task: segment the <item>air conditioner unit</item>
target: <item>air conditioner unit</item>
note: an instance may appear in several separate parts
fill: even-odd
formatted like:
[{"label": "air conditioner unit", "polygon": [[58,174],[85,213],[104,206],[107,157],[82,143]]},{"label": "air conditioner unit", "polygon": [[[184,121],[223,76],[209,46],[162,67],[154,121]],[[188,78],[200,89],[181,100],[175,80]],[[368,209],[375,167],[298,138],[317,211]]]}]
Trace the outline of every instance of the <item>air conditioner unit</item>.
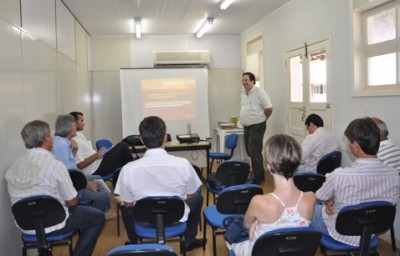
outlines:
[{"label": "air conditioner unit", "polygon": [[205,67],[209,65],[210,61],[210,52],[207,50],[195,50],[191,51],[153,51],[153,61],[155,67],[166,67],[187,66],[200,66]]}]

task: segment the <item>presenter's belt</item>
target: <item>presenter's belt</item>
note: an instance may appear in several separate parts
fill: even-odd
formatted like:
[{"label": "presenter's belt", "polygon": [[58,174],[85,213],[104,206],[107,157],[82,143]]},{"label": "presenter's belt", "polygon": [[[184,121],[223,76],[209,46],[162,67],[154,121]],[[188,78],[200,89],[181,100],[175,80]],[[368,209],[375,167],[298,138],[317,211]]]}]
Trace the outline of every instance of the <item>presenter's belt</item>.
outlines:
[{"label": "presenter's belt", "polygon": [[259,123],[246,126],[242,126],[245,128],[249,128],[255,126],[261,125],[265,123],[267,120],[268,119],[264,120],[264,121]]}]

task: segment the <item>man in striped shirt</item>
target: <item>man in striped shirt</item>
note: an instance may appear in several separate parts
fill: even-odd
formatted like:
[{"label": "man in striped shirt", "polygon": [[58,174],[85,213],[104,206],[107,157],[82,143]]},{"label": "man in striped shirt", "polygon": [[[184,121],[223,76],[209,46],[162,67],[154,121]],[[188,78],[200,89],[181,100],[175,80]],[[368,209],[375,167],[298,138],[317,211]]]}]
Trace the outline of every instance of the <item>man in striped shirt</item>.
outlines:
[{"label": "man in striped shirt", "polygon": [[[92,255],[98,237],[102,230],[104,223],[104,216],[101,211],[92,207],[78,205],[78,199],[77,192],[73,186],[71,179],[66,168],[62,162],[58,161],[50,151],[53,145],[53,141],[48,123],[40,120],[35,120],[26,124],[21,132],[21,136],[27,149],[24,155],[17,159],[8,170],[5,175],[8,191],[12,205],[22,199],[33,196],[40,195],[50,195],[57,199],[63,206],[66,212],[66,218],[63,222],[45,229],[46,234],[59,235],[70,231],[79,229],[80,231],[75,247],[73,255]],[[28,234],[35,234],[35,230],[20,230]]]},{"label": "man in striped shirt", "polygon": [[377,154],[377,157],[381,160],[382,160],[385,165],[393,167],[396,171],[400,172],[400,149],[392,140],[388,138],[389,132],[387,126],[383,121],[376,117],[372,117],[373,120],[377,125],[380,131],[380,145],[379,150]]},{"label": "man in striped shirt", "polygon": [[316,193],[317,198],[324,203],[321,205],[317,205],[310,226],[317,229],[323,233],[329,235],[337,241],[355,246],[359,246],[360,236],[345,236],[341,235],[336,231],[335,226],[337,215],[342,208],[346,206],[358,204],[364,202],[381,200],[390,202],[396,204],[400,196],[400,177],[393,168],[385,166],[381,160],[376,155],[379,149],[380,137],[379,129],[371,118],[360,118],[352,121],[345,130],[345,135],[348,140],[348,146],[353,155],[357,158],[351,167],[339,168],[335,169],[327,178],[324,184]]}]

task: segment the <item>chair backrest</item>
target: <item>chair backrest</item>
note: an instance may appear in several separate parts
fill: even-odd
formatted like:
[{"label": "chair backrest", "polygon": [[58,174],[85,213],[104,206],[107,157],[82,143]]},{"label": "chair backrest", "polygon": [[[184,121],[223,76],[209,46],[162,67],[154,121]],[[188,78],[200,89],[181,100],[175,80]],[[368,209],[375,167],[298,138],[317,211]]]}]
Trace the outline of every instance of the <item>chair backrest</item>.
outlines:
[{"label": "chair backrest", "polygon": [[396,207],[389,202],[381,201],[373,201],[347,206],[341,209],[336,220],[336,229],[339,234],[350,236],[361,236],[360,241],[360,255],[368,255],[370,244],[372,234],[381,233],[390,229],[394,221],[396,211]]},{"label": "chair backrest", "polygon": [[122,140],[122,141],[128,144],[130,147],[134,148],[136,146],[143,146],[143,144],[140,138],[140,135],[130,135],[126,137]]},{"label": "chair backrest", "polygon": [[255,184],[243,184],[239,185],[235,185],[224,189],[220,194],[217,200],[216,207],[218,211],[223,214],[243,214],[246,212],[250,202],[253,196],[263,194],[263,191],[261,187]]},{"label": "chair backrest", "polygon": [[238,134],[234,133],[230,134],[229,134],[226,139],[225,146],[226,148],[231,150],[230,155],[231,159],[232,157],[235,149],[237,145],[238,138]]},{"label": "chair backrest", "polygon": [[96,141],[96,147],[98,151],[101,147],[105,147],[107,149],[113,146],[113,144],[110,140],[106,139],[100,139]]},{"label": "chair backrest", "polygon": [[242,161],[236,161],[232,160],[234,161],[226,161],[221,163],[218,167],[216,173],[216,178],[220,183],[221,181],[222,186],[226,187],[234,185],[242,184],[246,182],[250,172],[250,165]]},{"label": "chair backrest", "polygon": [[72,181],[74,188],[78,191],[82,189],[86,188],[87,184],[87,180],[84,174],[81,172],[77,170],[68,170],[70,175],[70,177]]},{"label": "chair backrest", "polygon": [[295,175],[293,178],[294,183],[298,189],[304,192],[313,191],[311,192],[316,192],[322,185],[325,182],[326,178],[324,175],[318,173],[314,173],[307,172],[303,173],[300,173]]},{"label": "chair backrest", "polygon": [[45,195],[36,195],[38,196],[33,196],[22,199],[14,204],[12,207],[12,212],[15,220],[18,225],[21,229],[28,230],[35,230],[39,247],[40,248],[47,248],[47,245],[45,237],[45,228],[53,226],[58,224],[65,220],[66,214],[65,210],[62,204],[55,198],[51,196]]},{"label": "chair backrest", "polygon": [[331,152],[322,157],[318,162],[316,170],[318,171],[316,172],[324,175],[331,172],[335,169],[341,166],[341,152],[339,151],[335,151]]},{"label": "chair backrest", "polygon": [[131,256],[129,255],[136,256],[175,256],[177,255],[175,251],[171,248],[168,246],[160,244],[133,244],[135,245],[130,245],[120,246],[113,249],[107,253],[107,256]]},{"label": "chair backrest", "polygon": [[202,172],[200,167],[194,164],[192,164],[193,167],[195,171],[199,178],[199,179],[203,180],[201,179],[205,179],[202,177]]},{"label": "chair backrest", "polygon": [[317,231],[310,228],[306,228],[287,228],[274,230],[266,233],[259,237],[255,242],[252,252],[251,256],[287,256],[291,255],[304,256],[314,256],[320,244],[321,233]]},{"label": "chair backrest", "polygon": [[134,217],[136,221],[145,226],[154,227],[157,232],[157,241],[165,241],[165,226],[175,224],[183,217],[185,209],[185,205],[184,200],[176,196],[169,197],[167,196],[161,196],[159,197],[148,197],[138,200],[135,204]]}]

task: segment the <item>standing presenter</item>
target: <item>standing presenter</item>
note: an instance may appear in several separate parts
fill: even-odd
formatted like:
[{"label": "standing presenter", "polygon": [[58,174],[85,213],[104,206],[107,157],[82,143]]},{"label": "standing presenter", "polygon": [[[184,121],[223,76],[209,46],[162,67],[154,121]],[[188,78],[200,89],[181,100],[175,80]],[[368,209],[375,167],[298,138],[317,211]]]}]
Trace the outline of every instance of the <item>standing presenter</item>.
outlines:
[{"label": "standing presenter", "polygon": [[263,139],[266,128],[266,122],[272,113],[273,107],[269,96],[265,90],[255,86],[255,75],[249,72],[245,72],[242,76],[242,83],[244,90],[242,90],[241,99],[240,122],[244,129],[244,139],[246,151],[250,158],[252,168],[255,178],[257,184],[260,184],[265,178],[264,173],[262,153],[263,145]]}]

